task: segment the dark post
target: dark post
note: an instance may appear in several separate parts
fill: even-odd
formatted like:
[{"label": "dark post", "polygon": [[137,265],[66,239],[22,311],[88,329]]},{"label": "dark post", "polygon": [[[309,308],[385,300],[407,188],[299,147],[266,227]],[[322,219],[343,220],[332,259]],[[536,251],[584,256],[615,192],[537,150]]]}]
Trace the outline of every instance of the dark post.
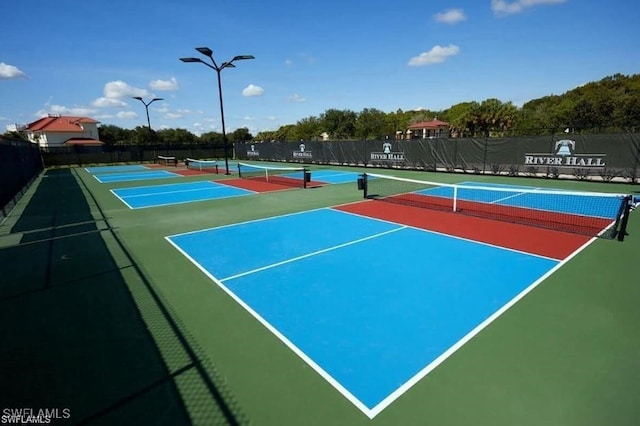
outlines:
[{"label": "dark post", "polygon": [[[153,134],[150,123],[149,112],[148,108],[150,104],[154,103],[152,102],[163,100],[163,98],[154,98],[147,103],[145,103],[142,97],[133,97],[133,99],[136,99],[140,101],[145,107],[148,127],[149,137],[149,142],[153,144]],[[168,156],[168,148],[165,144],[165,152]],[[143,160],[143,158],[140,159]]]}]

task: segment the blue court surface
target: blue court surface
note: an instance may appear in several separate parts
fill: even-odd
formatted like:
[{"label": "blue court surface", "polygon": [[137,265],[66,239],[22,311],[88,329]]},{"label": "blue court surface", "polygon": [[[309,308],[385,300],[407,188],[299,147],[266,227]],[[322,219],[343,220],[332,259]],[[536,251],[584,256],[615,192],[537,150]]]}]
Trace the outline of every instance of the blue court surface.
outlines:
[{"label": "blue court surface", "polygon": [[150,170],[148,171],[137,171],[122,173],[108,173],[94,174],[94,178],[101,183],[108,183],[123,182],[143,180],[150,180],[183,177],[179,174],[170,172],[165,170]]},{"label": "blue court surface", "polygon": [[147,171],[151,168],[141,165],[121,165],[119,166],[106,166],[86,167],[85,170],[89,173],[93,174],[112,173],[130,172],[139,171]]},{"label": "blue court surface", "polygon": [[326,208],[165,237],[168,241],[368,417],[374,417],[514,303],[531,290],[559,265],[560,261],[348,213],[335,209]]},{"label": "blue court surface", "polygon": [[135,209],[179,204],[248,195],[254,194],[254,192],[210,181],[203,181],[199,182],[192,182],[128,188],[116,189],[110,191],[130,208]]},{"label": "blue court surface", "polygon": [[[515,206],[540,211],[577,215],[587,217],[609,219],[614,220],[618,215],[625,195],[572,192],[563,190],[499,184],[486,184],[474,182],[462,182],[457,190],[456,199],[505,206]],[[442,186],[417,191],[418,194],[448,198],[454,198],[454,188]]]}]

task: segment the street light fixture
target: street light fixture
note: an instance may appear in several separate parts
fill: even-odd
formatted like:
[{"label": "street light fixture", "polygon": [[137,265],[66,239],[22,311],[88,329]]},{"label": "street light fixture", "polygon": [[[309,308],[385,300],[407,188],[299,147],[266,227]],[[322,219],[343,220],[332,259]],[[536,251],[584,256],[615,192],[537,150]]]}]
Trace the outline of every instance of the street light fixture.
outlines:
[{"label": "street light fixture", "polygon": [[[148,126],[149,138],[150,143],[152,143],[153,136],[151,127],[150,123],[149,112],[148,108],[150,104],[154,103],[152,102],[163,100],[163,98],[154,98],[147,103],[146,104],[142,97],[137,96],[131,98],[136,99],[140,101],[145,107]],[[167,152],[168,154],[168,149]]]},{"label": "street light fixture", "polygon": [[197,47],[196,50],[203,55],[209,58],[211,62],[211,64],[202,60],[201,58],[191,57],[180,58],[180,61],[187,63],[192,63],[199,62],[212,69],[217,73],[217,77],[219,98],[221,118],[223,142],[225,159],[226,175],[230,174],[228,163],[228,143],[226,135],[224,113],[221,79],[220,73],[223,69],[235,67],[234,61],[254,59],[254,56],[250,55],[239,55],[227,62],[223,62],[219,66],[213,57],[213,51],[207,47]]}]

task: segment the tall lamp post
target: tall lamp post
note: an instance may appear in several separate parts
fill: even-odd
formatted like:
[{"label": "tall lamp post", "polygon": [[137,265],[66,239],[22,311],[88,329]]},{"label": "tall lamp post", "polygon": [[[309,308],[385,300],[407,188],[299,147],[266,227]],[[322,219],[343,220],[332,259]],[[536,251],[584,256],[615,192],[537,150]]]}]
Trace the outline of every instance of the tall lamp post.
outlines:
[{"label": "tall lamp post", "polygon": [[212,64],[210,64],[202,60],[201,58],[191,57],[180,58],[180,61],[187,63],[195,62],[199,62],[212,69],[216,72],[217,76],[219,98],[221,118],[223,142],[225,158],[226,175],[230,174],[228,163],[228,143],[226,135],[223,102],[221,79],[220,73],[223,69],[228,68],[235,67],[234,62],[236,61],[243,60],[254,59],[254,56],[250,55],[241,55],[233,57],[229,62],[223,62],[219,66],[213,57],[213,53],[211,49],[207,47],[197,47],[196,50],[203,55],[209,58]]},{"label": "tall lamp post", "polygon": [[[164,99],[162,98],[154,98],[147,103],[144,101],[142,97],[133,97],[133,99],[136,99],[140,101],[145,107],[148,126],[149,137],[149,141],[152,142],[153,138],[152,130],[151,128],[149,114],[149,108],[148,110],[149,105],[156,101],[159,101]],[[168,149],[167,152],[165,153],[168,153]]]}]

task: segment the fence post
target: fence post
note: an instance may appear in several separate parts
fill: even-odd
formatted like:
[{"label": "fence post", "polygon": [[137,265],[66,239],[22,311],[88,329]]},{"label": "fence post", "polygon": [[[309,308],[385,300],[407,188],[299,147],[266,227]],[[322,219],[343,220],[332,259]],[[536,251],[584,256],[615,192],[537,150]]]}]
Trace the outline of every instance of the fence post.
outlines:
[{"label": "fence post", "polygon": [[486,168],[486,163],[488,144],[488,137],[485,137],[484,149],[483,156],[483,163],[482,174],[485,174]]}]

